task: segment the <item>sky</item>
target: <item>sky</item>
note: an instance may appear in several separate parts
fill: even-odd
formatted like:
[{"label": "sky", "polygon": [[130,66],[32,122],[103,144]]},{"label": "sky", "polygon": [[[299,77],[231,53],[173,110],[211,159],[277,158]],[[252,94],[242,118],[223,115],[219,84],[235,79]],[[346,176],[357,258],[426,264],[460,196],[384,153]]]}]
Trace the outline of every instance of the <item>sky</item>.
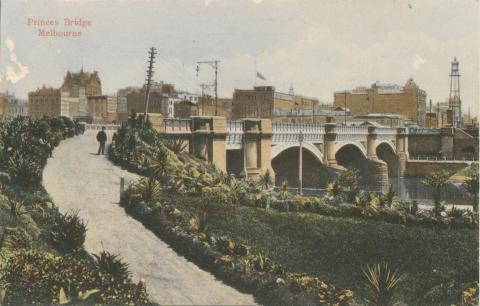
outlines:
[{"label": "sky", "polygon": [[[470,107],[473,113],[478,113],[479,93],[479,2],[475,0],[362,0],[358,1],[328,0],[160,0],[114,1],[84,0],[3,0],[1,15],[1,90],[13,91],[19,97],[26,98],[29,92],[43,85],[59,87],[67,70],[78,71],[82,68],[86,71],[98,70],[104,93],[115,93],[119,88],[142,85],[145,78],[148,47],[155,46],[158,52],[155,67],[154,80],[174,83],[176,88],[201,93],[200,84],[213,82],[214,72],[211,66],[201,65],[196,76],[196,61],[219,60],[219,96],[231,97],[234,88],[250,88],[254,85],[274,85],[278,91],[287,92],[291,85],[296,93],[317,98],[325,102],[333,102],[333,92],[361,86],[369,86],[377,81],[402,85],[411,77],[427,94],[427,100],[432,99],[434,103],[448,100],[450,82],[449,78],[451,62],[455,56],[460,63],[461,95],[465,111]],[[40,28],[83,32],[80,37],[44,37],[37,35]],[[84,28],[64,26],[64,18],[90,20],[92,25]],[[28,23],[29,18],[36,20],[57,20],[60,25],[38,27]],[[267,81],[256,78],[256,72],[261,73]]]}]

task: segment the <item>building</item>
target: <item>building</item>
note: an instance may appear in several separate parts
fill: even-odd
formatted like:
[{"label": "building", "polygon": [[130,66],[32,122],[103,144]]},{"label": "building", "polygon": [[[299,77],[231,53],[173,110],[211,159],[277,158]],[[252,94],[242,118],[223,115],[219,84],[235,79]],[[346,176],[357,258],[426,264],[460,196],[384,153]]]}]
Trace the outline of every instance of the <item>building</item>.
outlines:
[{"label": "building", "polygon": [[[150,113],[160,113],[165,116],[168,114],[168,98],[175,95],[174,85],[169,84],[159,83],[155,83],[150,89],[148,111]],[[129,114],[133,112],[138,113],[143,113],[145,110],[145,100],[146,88],[144,85],[142,88],[130,90],[123,94],[126,98],[127,112]]]},{"label": "building", "polygon": [[[216,116],[214,115],[221,116],[227,118],[232,118],[232,99],[226,98],[217,98],[217,105],[214,98],[210,96],[201,96],[198,101],[198,115],[203,116]],[[217,110],[217,114],[215,114],[215,110]]]},{"label": "building", "polygon": [[60,89],[57,89],[43,85],[42,87],[28,94],[28,115],[33,118],[53,117],[57,117],[61,115],[61,93]]},{"label": "building", "polygon": [[352,121],[353,117],[348,109],[346,111],[342,108],[332,109],[330,104],[330,108],[323,108],[311,110],[310,109],[302,110],[291,110],[287,111],[277,110],[274,113],[272,117],[272,122],[291,123],[310,123],[323,124],[327,123],[327,117],[331,117],[335,118],[335,122],[338,122],[339,124]]},{"label": "building", "polygon": [[7,118],[13,118],[19,116],[28,116],[28,101],[22,99],[16,98],[15,94],[7,92],[5,93],[0,93],[0,118],[4,119]]},{"label": "building", "polygon": [[374,122],[382,126],[393,127],[403,127],[415,125],[413,121],[406,117],[398,114],[393,113],[378,114],[374,113],[370,114],[357,116],[353,117],[353,121],[358,122]]},{"label": "building", "polygon": [[313,110],[316,104],[318,104],[318,100],[314,98],[310,98],[293,94],[293,89],[288,94],[279,92],[277,92],[273,86],[256,86],[252,89],[245,90],[235,89],[232,102],[232,119],[249,118],[272,118],[275,112],[284,112],[300,110]]},{"label": "building", "polygon": [[395,84],[382,84],[378,82],[374,83],[370,88],[364,87],[358,87],[350,91],[339,91],[334,93],[334,107],[345,107],[349,108],[354,116],[366,115],[370,113],[393,113],[401,115],[411,120],[421,126],[425,126],[426,106],[426,92],[418,87],[418,85],[410,78],[403,87]]},{"label": "building", "polygon": [[92,123],[113,123],[117,122],[117,96],[111,95],[99,95],[95,96],[89,96],[87,99],[87,112],[89,116]]},{"label": "building", "polygon": [[136,87],[130,86],[125,88],[117,90],[117,122],[126,122],[128,118],[129,114],[127,103],[127,94],[134,91],[140,91],[141,89],[140,87]]},{"label": "building", "polygon": [[196,103],[191,102],[187,100],[184,100],[179,102],[175,103],[174,112],[174,117],[179,118],[189,118],[192,116],[197,116],[198,114],[198,104]]},{"label": "building", "polygon": [[85,72],[84,73],[83,68],[77,73],[72,73],[68,70],[61,87],[61,91],[67,91],[69,97],[78,97],[82,94],[81,89],[84,88],[84,93],[87,97],[92,96],[102,95],[102,91],[101,82],[97,71],[92,72],[94,73]]}]

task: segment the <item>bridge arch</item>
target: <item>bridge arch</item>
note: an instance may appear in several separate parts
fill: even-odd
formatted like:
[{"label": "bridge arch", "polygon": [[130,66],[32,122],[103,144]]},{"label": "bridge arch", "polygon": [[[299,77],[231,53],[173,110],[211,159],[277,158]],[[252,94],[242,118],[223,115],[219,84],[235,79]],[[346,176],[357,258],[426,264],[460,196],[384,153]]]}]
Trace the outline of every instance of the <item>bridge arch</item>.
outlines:
[{"label": "bridge arch", "polygon": [[335,143],[335,151],[334,149],[335,155],[341,150],[346,147],[354,147],[362,154],[365,159],[367,159],[367,153],[366,149],[362,143],[354,141],[341,141],[343,142],[339,142]]},{"label": "bridge arch", "polygon": [[[276,145],[271,148],[271,160],[275,159],[276,157],[286,150],[290,149],[291,148],[299,148],[299,144],[297,143],[286,143],[284,144]],[[323,154],[316,146],[311,143],[307,142],[303,142],[302,145],[303,149],[309,151],[319,162],[323,163]]]},{"label": "bridge arch", "polygon": [[[299,159],[299,143],[290,143],[288,144],[276,145],[272,147],[271,156],[271,166],[275,174],[275,180],[276,184],[280,184],[284,181],[288,182],[289,186],[294,187],[298,187]],[[323,164],[323,154],[316,146],[310,143],[302,143],[303,167],[303,186],[307,188],[317,188],[325,185],[327,181],[331,179],[332,175],[331,171],[327,166]]]},{"label": "bridge arch", "polygon": [[387,164],[388,174],[389,177],[394,177],[398,176],[399,167],[398,160],[396,153],[396,149],[391,142],[387,141],[382,141],[377,145],[376,150],[376,154],[378,158],[382,160]]}]

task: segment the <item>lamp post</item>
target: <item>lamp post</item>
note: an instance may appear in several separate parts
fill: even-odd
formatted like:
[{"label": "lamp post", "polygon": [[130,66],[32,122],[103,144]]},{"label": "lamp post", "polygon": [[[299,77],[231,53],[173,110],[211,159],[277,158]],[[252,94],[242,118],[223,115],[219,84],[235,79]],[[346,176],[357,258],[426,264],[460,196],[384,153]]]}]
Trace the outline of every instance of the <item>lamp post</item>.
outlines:
[{"label": "lamp post", "polygon": [[299,136],[299,194],[302,195],[303,193],[303,184],[302,180],[303,174],[303,135],[302,131],[300,131]]}]

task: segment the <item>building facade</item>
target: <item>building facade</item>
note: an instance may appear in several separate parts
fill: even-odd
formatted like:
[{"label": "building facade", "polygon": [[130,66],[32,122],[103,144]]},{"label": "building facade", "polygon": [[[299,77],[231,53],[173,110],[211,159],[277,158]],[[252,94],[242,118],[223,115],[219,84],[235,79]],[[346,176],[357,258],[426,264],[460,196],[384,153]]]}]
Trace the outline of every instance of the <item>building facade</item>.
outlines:
[{"label": "building facade", "polygon": [[84,73],[83,68],[77,73],[72,73],[68,70],[60,90],[68,92],[68,97],[79,97],[81,94],[81,88],[84,88],[84,93],[87,97],[90,96],[102,95],[102,90],[101,81],[98,72],[94,71],[93,73],[85,72]]},{"label": "building facade", "polygon": [[33,118],[53,117],[57,117],[61,115],[61,93],[60,89],[56,89],[49,87],[42,86],[42,88],[39,88],[35,91],[28,93],[28,115]]},{"label": "building facade", "polygon": [[276,112],[283,112],[303,110],[313,110],[319,103],[317,99],[296,95],[291,92],[287,94],[285,93],[277,92],[273,86],[256,86],[252,89],[245,90],[235,89],[232,102],[232,118],[236,119],[245,118],[272,118]]},{"label": "building facade", "polygon": [[378,82],[374,83],[370,88],[364,87],[358,87],[350,91],[339,91],[334,93],[334,107],[345,107],[349,108],[354,116],[366,115],[370,113],[393,113],[401,115],[411,120],[421,126],[425,126],[426,110],[426,92],[420,88],[412,79],[409,79],[403,87],[395,84],[382,84]]}]

